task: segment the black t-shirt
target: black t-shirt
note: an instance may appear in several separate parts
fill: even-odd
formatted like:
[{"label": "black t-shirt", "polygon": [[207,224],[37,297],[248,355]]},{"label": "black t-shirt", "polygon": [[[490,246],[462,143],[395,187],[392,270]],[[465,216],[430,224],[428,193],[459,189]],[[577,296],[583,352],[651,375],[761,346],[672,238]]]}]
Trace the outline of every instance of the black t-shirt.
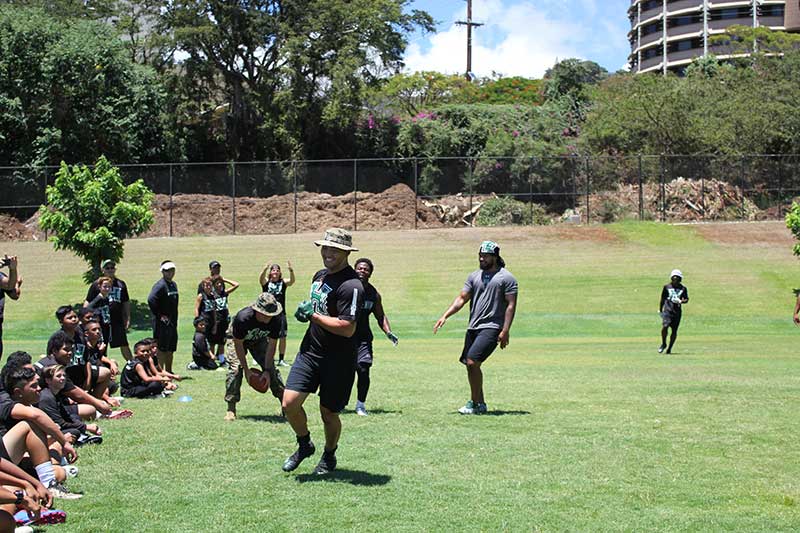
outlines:
[{"label": "black t-shirt", "polygon": [[256,312],[251,307],[247,307],[240,310],[235,316],[232,322],[232,332],[233,338],[246,341],[257,341],[268,338],[278,339],[280,332],[280,321],[274,317],[267,323],[259,322],[255,316]]},{"label": "black t-shirt", "polygon": [[[309,296],[314,306],[314,312],[327,316],[349,321],[356,321],[363,305],[364,287],[352,267],[348,266],[344,269],[330,275],[326,269],[321,270],[314,274]],[[317,358],[336,355],[354,356],[357,344],[356,334],[349,338],[334,334],[315,324],[310,322],[300,347],[300,351]]]},{"label": "black t-shirt", "polygon": [[210,352],[210,347],[205,334],[198,331],[196,331],[193,338],[192,349],[192,356],[194,361],[208,359]]},{"label": "black t-shirt", "polygon": [[[364,286],[364,295],[362,307],[362,311],[358,316],[356,333],[355,335],[359,341],[372,341],[373,337],[369,321],[370,317],[375,311],[377,305],[381,300],[380,295],[373,285],[367,283],[362,283]],[[376,314],[376,320],[382,325],[383,317]]]},{"label": "black t-shirt", "polygon": [[682,311],[681,299],[686,299],[688,302],[688,289],[681,284],[674,286],[670,283],[663,286],[660,302],[660,306],[661,312],[670,315],[681,315]]},{"label": "black t-shirt", "polygon": [[275,296],[276,300],[280,303],[285,313],[285,300],[286,296],[287,286],[283,279],[281,279],[276,282],[269,281],[262,286],[262,291],[267,292]]},{"label": "black t-shirt", "polygon": [[62,432],[67,433],[71,433],[77,436],[86,431],[86,425],[75,412],[70,411],[67,407],[66,400],[61,392],[56,397],[49,388],[45,387],[41,392],[38,407],[43,411],[58,425]]},{"label": "black t-shirt", "polygon": [[80,327],[76,327],[75,333],[72,338],[73,342],[73,353],[69,364],[65,365],[67,368],[86,364],[86,342],[84,334]]},{"label": "black t-shirt", "polygon": [[[47,386],[42,376],[42,372],[46,367],[60,364],[52,356],[48,356],[34,363],[34,367],[40,377],[40,385],[43,389]],[[65,376],[65,383],[61,393],[66,393],[77,387],[68,376]]]},{"label": "black t-shirt", "polygon": [[84,362],[88,362],[93,365],[99,365],[102,359],[105,355],[105,351],[102,351],[97,348],[92,346],[87,343],[84,354]]},{"label": "black t-shirt", "polygon": [[14,401],[6,391],[0,391],[0,437],[4,436],[8,430],[18,423],[18,420],[12,418],[11,413],[13,408],[18,402]]},{"label": "black t-shirt", "polygon": [[148,297],[148,306],[156,319],[163,315],[168,317],[173,326],[177,326],[178,314],[178,288],[175,282],[162,278],[155,283]]},{"label": "black t-shirt", "polygon": [[96,318],[100,320],[102,325],[108,326],[111,322],[110,305],[110,298],[103,297],[99,292],[88,304],[88,308],[98,312]]},{"label": "black t-shirt", "polygon": [[[9,292],[3,289],[0,289],[0,323],[2,323],[4,315],[5,295]],[[0,272],[0,283],[8,277],[4,273]]]},{"label": "black t-shirt", "polygon": [[[122,323],[124,318],[123,309],[123,304],[130,300],[127,288],[125,282],[117,278],[113,278],[112,287],[108,297],[108,305],[110,313],[111,321],[115,323]],[[86,298],[86,302],[92,302],[100,293],[96,281],[89,286]]]}]

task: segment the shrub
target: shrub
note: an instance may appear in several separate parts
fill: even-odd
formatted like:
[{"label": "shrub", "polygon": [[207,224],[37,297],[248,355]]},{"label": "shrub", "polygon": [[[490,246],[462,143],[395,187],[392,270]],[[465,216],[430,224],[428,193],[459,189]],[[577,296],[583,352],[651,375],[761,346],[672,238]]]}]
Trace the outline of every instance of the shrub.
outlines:
[{"label": "shrub", "polygon": [[525,203],[512,198],[496,197],[488,200],[483,203],[476,219],[476,226],[524,225],[545,225],[550,224],[550,219],[544,206],[534,203]]}]

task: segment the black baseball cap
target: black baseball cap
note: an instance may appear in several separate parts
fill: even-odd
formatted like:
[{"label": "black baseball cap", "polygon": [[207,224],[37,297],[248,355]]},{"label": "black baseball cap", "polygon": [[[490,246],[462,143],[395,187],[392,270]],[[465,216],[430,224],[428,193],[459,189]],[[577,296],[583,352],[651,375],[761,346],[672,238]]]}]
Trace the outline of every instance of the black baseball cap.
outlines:
[{"label": "black baseball cap", "polygon": [[221,267],[221,265],[218,261],[214,260],[212,260],[209,264],[209,269],[212,269],[216,267]]}]

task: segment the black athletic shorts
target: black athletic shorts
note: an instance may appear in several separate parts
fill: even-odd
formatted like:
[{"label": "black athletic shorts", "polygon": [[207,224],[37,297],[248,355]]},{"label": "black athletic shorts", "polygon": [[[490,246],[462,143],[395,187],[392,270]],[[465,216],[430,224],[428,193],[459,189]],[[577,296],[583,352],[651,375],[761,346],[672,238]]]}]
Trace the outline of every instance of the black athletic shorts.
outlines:
[{"label": "black athletic shorts", "polygon": [[357,354],[357,359],[356,359],[358,366],[362,367],[365,366],[371,366],[373,362],[373,350],[372,341],[362,341],[358,343]]},{"label": "black athletic shorts", "polygon": [[128,346],[129,344],[127,337],[127,333],[123,322],[121,319],[119,322],[112,320],[111,324],[109,344],[110,348],[118,348],[124,346]]},{"label": "black athletic shorts", "polygon": [[83,387],[86,380],[86,373],[84,365],[73,365],[75,366],[70,366],[65,369],[65,373],[68,378],[79,387]]},{"label": "black athletic shorts", "polygon": [[662,324],[663,327],[670,327],[674,330],[678,329],[681,321],[681,314],[676,314],[661,312]]},{"label": "black athletic shorts", "polygon": [[170,323],[166,324],[160,320],[156,319],[154,322],[153,332],[153,336],[157,341],[157,347],[159,351],[166,352],[174,352],[177,348],[178,335],[176,326]]},{"label": "black athletic shorts", "polygon": [[285,311],[277,317],[280,324],[278,337],[279,339],[287,337],[288,323],[287,318]]},{"label": "black athletic shorts", "polygon": [[11,461],[11,458],[1,438],[0,440],[0,458],[10,461]]},{"label": "black athletic shorts", "polygon": [[486,360],[493,352],[496,348],[498,343],[498,338],[500,330],[495,328],[486,328],[482,329],[468,329],[465,336],[464,347],[460,359],[463,364],[467,364],[467,359],[482,362]]},{"label": "black athletic shorts", "polygon": [[286,389],[298,392],[315,393],[319,389],[320,404],[333,412],[341,412],[349,402],[350,394],[355,377],[355,357],[351,355],[329,355],[322,358],[313,357],[300,351],[294,361],[286,383]]}]

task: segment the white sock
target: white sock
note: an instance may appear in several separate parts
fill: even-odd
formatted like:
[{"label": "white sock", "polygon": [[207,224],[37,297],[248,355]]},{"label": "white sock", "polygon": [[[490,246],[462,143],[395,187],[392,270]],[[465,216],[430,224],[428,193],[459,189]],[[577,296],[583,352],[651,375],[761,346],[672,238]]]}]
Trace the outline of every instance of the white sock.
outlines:
[{"label": "white sock", "polygon": [[35,465],[35,470],[40,481],[45,487],[49,487],[52,483],[56,481],[54,469],[52,464],[49,461],[36,466]]}]

